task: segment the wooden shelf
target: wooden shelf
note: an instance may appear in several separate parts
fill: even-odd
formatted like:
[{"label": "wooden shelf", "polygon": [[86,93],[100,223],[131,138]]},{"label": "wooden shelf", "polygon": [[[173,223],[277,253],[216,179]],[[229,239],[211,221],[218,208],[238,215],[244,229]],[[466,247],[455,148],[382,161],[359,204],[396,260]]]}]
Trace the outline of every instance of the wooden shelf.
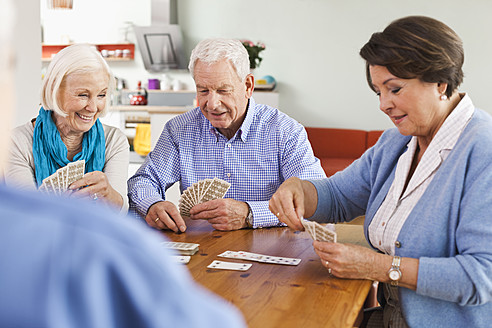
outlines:
[{"label": "wooden shelf", "polygon": [[[129,54],[124,57],[123,56],[119,57],[114,56],[104,57],[108,61],[130,61],[134,60],[135,52],[135,45],[132,43],[123,43],[119,44],[93,44],[100,52],[104,50],[108,52],[119,50],[123,52],[123,50],[129,50]],[[59,45],[50,45],[42,44],[42,61],[47,62],[51,61],[51,58],[62,49],[70,45],[71,44]]]}]

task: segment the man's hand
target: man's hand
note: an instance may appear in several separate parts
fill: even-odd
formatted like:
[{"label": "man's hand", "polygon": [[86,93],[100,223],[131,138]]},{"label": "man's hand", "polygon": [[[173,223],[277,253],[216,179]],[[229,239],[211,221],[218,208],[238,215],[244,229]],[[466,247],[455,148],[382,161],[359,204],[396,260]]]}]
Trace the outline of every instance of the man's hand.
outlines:
[{"label": "man's hand", "polygon": [[167,201],[162,201],[154,204],[150,207],[145,218],[146,222],[151,226],[158,229],[170,229],[177,233],[179,231],[184,232],[186,229],[186,225],[178,210],[175,205],[171,202]]},{"label": "man's hand", "polygon": [[217,199],[195,205],[190,211],[190,218],[195,220],[200,219],[208,220],[211,223],[213,228],[224,231],[236,230],[247,227],[246,220],[247,214],[248,216],[249,207],[247,203],[231,199]]}]

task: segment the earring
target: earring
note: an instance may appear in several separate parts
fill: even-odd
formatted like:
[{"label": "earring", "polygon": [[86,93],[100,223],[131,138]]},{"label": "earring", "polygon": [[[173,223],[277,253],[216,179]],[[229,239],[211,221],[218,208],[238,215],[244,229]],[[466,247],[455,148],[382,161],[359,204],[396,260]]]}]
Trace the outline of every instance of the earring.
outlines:
[{"label": "earring", "polygon": [[444,94],[440,96],[440,100],[444,101],[448,99],[448,97]]}]

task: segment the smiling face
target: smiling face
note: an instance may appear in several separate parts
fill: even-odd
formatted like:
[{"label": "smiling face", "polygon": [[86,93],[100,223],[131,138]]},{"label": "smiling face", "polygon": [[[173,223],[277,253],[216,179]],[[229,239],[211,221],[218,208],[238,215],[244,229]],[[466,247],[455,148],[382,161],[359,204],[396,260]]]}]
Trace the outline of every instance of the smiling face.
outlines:
[{"label": "smiling face", "polygon": [[380,108],[391,120],[403,135],[410,135],[419,137],[419,139],[430,141],[437,132],[449,113],[448,108],[445,101],[440,100],[441,95],[445,92],[447,85],[444,83],[427,83],[417,79],[401,79],[391,74],[386,67],[380,66],[370,66],[370,74],[373,87],[380,100]]},{"label": "smiling face", "polygon": [[65,135],[72,134],[80,134],[90,130],[103,110],[106,104],[106,96],[109,84],[109,75],[101,69],[96,71],[71,73],[64,78],[60,86],[58,94],[58,102],[60,109],[68,115],[66,117],[62,117],[56,114],[54,118],[57,126],[61,133]]},{"label": "smiling face", "polygon": [[203,114],[211,123],[215,127],[225,136],[230,139],[234,135],[241,125],[245,116],[249,99],[253,91],[254,83],[254,79],[252,75],[248,75],[245,82],[241,81],[235,71],[231,63],[227,60],[222,60],[215,63],[206,63],[199,60],[195,63],[194,74],[197,92],[197,100]]}]

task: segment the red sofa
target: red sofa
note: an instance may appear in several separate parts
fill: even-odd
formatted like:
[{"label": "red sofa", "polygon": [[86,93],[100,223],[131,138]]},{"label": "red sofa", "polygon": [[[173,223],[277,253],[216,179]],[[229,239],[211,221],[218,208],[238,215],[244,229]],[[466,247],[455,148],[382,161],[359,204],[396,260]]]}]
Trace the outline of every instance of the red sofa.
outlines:
[{"label": "red sofa", "polygon": [[368,131],[363,130],[347,129],[323,128],[306,127],[307,134],[312,146],[315,156],[320,159],[323,169],[328,177],[348,167],[354,160],[358,158],[369,148],[375,144],[380,136],[383,132],[382,130]]}]

